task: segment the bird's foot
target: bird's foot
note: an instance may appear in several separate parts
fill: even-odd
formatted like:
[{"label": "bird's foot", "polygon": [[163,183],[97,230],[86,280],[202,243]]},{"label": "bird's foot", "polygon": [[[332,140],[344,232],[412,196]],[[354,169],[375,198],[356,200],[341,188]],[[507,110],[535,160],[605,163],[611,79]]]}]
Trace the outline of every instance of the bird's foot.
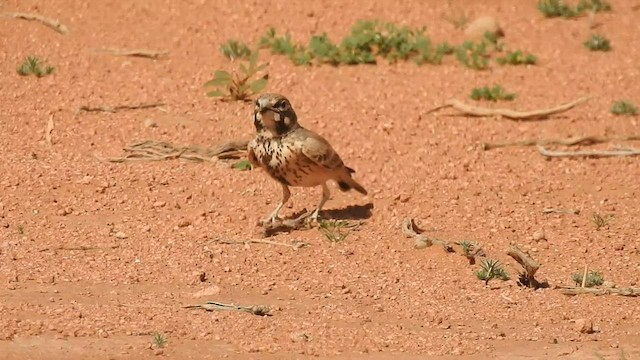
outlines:
[{"label": "bird's foot", "polygon": [[269,215],[269,216],[263,219],[259,220],[258,224],[261,226],[266,227],[274,226],[276,224],[281,222],[281,219],[276,215]]},{"label": "bird's foot", "polygon": [[315,224],[319,223],[319,211],[320,210],[316,209],[309,215],[307,215],[306,222],[309,223],[315,223]]}]

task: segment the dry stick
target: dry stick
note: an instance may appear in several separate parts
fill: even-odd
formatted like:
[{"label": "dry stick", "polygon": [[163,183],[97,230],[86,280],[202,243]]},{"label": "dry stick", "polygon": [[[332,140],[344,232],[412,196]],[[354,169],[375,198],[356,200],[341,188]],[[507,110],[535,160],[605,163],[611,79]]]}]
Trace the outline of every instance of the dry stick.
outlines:
[{"label": "dry stick", "polygon": [[54,113],[51,113],[50,117],[47,123],[44,136],[45,136],[45,140],[48,145],[52,145],[52,132],[54,128]]},{"label": "dry stick", "polygon": [[1,16],[9,17],[31,21],[36,21],[42,24],[51,28],[61,34],[65,34],[68,32],[68,28],[63,24],[62,24],[57,20],[49,18],[44,17],[40,15],[35,14],[14,12],[10,12],[8,13],[4,13],[0,15]]},{"label": "dry stick", "polygon": [[565,151],[554,151],[546,149],[543,145],[537,145],[537,148],[540,154],[547,157],[612,157],[631,156],[635,156],[640,155],[640,149],[634,148],[629,148],[614,150],[586,150],[569,152]]},{"label": "dry stick", "polygon": [[78,108],[77,113],[82,111],[89,112],[107,112],[114,113],[121,110],[137,110],[142,109],[153,108],[163,106],[166,104],[159,102],[158,103],[154,103],[135,105],[121,105],[113,107],[109,106],[104,106],[92,107],[84,105]]},{"label": "dry stick", "polygon": [[169,51],[160,51],[144,49],[128,49],[106,48],[103,49],[96,49],[95,52],[102,53],[115,56],[124,56],[139,57],[153,59],[158,59],[169,55]]},{"label": "dry stick", "polygon": [[540,266],[540,264],[533,259],[528,255],[522,251],[515,245],[511,245],[507,252],[507,254],[516,260],[525,270],[525,274],[528,281],[527,286],[530,287],[536,288],[540,287],[540,283],[534,278],[535,273],[536,273]]},{"label": "dry stick", "polygon": [[417,232],[420,231],[415,224],[414,220],[410,217],[406,217],[403,221],[402,226],[402,232],[406,235],[414,238],[414,247],[419,249],[429,247],[433,244],[437,244],[443,247],[446,252],[454,252],[453,248],[448,241],[441,240],[427,237]]},{"label": "dry stick", "polygon": [[120,245],[113,245],[101,247],[82,245],[78,245],[80,246],[68,246],[50,247],[44,248],[39,250],[39,252],[43,252],[52,250],[55,251],[61,250],[70,251],[84,251],[89,250],[104,249],[102,250],[111,249],[115,249],[120,247]]},{"label": "dry stick", "polygon": [[530,139],[513,141],[509,141],[493,143],[483,143],[482,146],[483,150],[488,150],[505,147],[516,146],[550,145],[562,145],[566,146],[583,145],[591,145],[604,143],[629,141],[640,140],[640,135],[632,135],[630,136],[614,138],[598,136],[578,136],[561,139]]},{"label": "dry stick", "polygon": [[584,288],[586,287],[587,276],[588,268],[588,264],[585,264],[584,269],[582,281],[581,287]]},{"label": "dry stick", "polygon": [[215,161],[218,159],[225,159],[241,157],[247,149],[248,141],[244,140],[237,140],[231,141],[205,148],[194,146],[177,147],[170,143],[151,140],[147,140],[140,142],[131,144],[123,149],[128,153],[124,156],[104,159],[97,157],[102,160],[111,162],[140,161],[155,161],[181,158],[180,159],[203,161]]},{"label": "dry stick", "polygon": [[266,305],[239,306],[238,305],[226,304],[212,301],[208,301],[204,304],[194,305],[188,305],[183,308],[196,308],[203,309],[207,311],[222,310],[226,310],[244,312],[250,313],[254,315],[263,316],[270,316],[270,307]]},{"label": "dry stick", "polygon": [[579,209],[574,209],[570,208],[566,209],[546,208],[545,207],[542,211],[543,214],[560,213],[573,214],[577,215],[581,212],[580,211]]},{"label": "dry stick", "polygon": [[497,116],[497,115],[514,120],[534,120],[547,117],[554,114],[565,112],[580,104],[585,102],[590,99],[590,95],[576,100],[553,108],[536,110],[524,112],[501,108],[495,109],[480,107],[466,104],[456,99],[447,100],[444,105],[440,106],[428,111],[427,114],[444,108],[451,107],[465,114],[465,115],[482,117],[489,116]]},{"label": "dry stick", "polygon": [[304,247],[308,246],[308,244],[304,242],[295,242],[291,244],[282,243],[273,241],[260,239],[250,239],[246,240],[239,241],[227,240],[216,240],[215,242],[226,244],[249,244],[253,243],[258,244],[264,244],[282,246],[289,247],[295,250]]},{"label": "dry stick", "polygon": [[600,295],[619,295],[623,296],[636,297],[640,296],[640,288],[591,288],[569,287],[561,287],[557,289],[559,289],[560,293],[567,295],[591,294],[599,296]]}]

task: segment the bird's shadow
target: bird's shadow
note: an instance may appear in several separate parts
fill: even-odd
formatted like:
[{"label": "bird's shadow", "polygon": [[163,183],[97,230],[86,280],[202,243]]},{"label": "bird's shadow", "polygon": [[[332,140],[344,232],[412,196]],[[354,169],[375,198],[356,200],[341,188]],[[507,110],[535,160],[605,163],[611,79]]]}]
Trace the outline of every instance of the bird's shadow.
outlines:
[{"label": "bird's shadow", "polygon": [[342,209],[338,209],[324,210],[320,212],[321,217],[324,218],[339,220],[364,220],[370,218],[372,215],[372,211],[374,206],[373,203],[368,203],[363,205],[350,205]]}]

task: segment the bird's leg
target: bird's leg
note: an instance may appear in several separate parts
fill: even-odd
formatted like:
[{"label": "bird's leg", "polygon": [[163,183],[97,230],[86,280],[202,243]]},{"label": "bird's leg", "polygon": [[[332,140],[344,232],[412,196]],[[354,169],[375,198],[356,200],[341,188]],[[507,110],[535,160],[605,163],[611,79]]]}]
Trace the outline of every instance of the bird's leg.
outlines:
[{"label": "bird's leg", "polygon": [[278,204],[271,214],[261,221],[261,225],[266,225],[273,224],[276,220],[278,218],[278,214],[281,209],[284,205],[289,199],[291,194],[289,189],[287,185],[283,184],[281,184],[283,193],[282,198],[282,199]]},{"label": "bird's leg", "polygon": [[329,200],[330,196],[330,191],[326,183],[326,182],[322,184],[322,197],[320,202],[317,207],[310,216],[309,219],[314,222],[317,222],[319,213],[322,208],[327,201]]}]

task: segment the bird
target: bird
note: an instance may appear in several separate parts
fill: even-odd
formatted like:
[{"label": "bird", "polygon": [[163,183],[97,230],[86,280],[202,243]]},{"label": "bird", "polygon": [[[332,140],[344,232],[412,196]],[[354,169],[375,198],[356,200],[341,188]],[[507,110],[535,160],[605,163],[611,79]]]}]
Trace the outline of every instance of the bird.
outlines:
[{"label": "bird", "polygon": [[299,124],[297,116],[288,98],[283,95],[275,93],[263,93],[256,100],[253,115],[253,121],[256,133],[255,137],[249,142],[247,147],[248,159],[255,168],[262,168],[270,177],[278,182],[282,188],[282,199],[268,216],[259,222],[264,226],[275,223],[278,219],[279,212],[291,197],[290,187],[322,187],[322,197],[317,207],[309,216],[310,221],[318,222],[319,213],[330,197],[330,191],[327,185],[328,180],[334,180],[341,191],[348,191],[354,189],[364,195],[368,195],[366,189],[351,176],[356,171],[345,165],[342,159],[325,138],[318,134],[305,128]]}]

